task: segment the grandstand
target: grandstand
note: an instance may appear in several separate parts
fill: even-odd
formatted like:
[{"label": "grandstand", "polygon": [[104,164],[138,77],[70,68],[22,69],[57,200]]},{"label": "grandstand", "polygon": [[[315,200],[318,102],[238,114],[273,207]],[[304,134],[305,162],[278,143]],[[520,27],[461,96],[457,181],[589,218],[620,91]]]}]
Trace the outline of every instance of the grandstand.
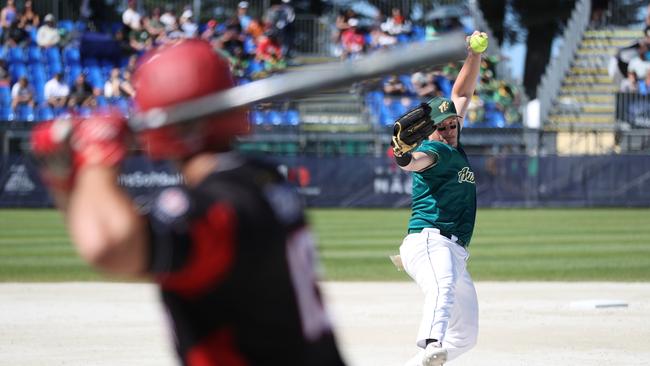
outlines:
[{"label": "grandstand", "polygon": [[[610,10],[598,24],[591,20],[590,0],[578,0],[562,37],[562,48],[547,66],[535,100],[529,100],[500,57],[501,49],[494,39],[484,60],[482,76],[464,125],[462,140],[466,151],[477,159],[490,184],[499,185],[499,168],[518,179],[506,193],[497,188],[484,204],[491,205],[562,204],[543,189],[559,184],[555,182],[544,187],[538,174],[547,174],[538,158],[558,159],[570,154],[578,159],[585,155],[608,156],[644,153],[650,151],[650,104],[646,96],[636,93],[618,93],[620,77],[612,73],[612,63],[620,64],[621,53],[643,37],[643,25],[630,19],[620,20],[615,9],[622,4],[641,3],[628,0],[611,1]],[[368,172],[377,189],[387,194],[407,192],[409,183],[386,159],[392,122],[403,113],[431,95],[449,95],[459,65],[451,63],[371,80],[290,100],[282,100],[252,106],[250,116],[254,134],[241,139],[238,148],[247,153],[261,153],[274,156],[290,165],[302,160],[306,170],[325,178],[329,168],[338,166],[340,157],[357,157],[377,168]],[[223,40],[223,35],[234,30],[229,21],[235,14],[238,1],[201,0],[190,7],[183,1],[143,1],[138,10],[147,15],[157,6],[176,9],[176,15],[193,9],[198,38],[213,28],[216,36],[209,36],[219,50],[229,57],[242,84],[309,64],[338,61],[343,57],[360,57],[379,48],[410,42],[427,41],[448,30],[462,29],[468,32],[476,26],[490,33],[476,0],[416,1],[397,1],[369,2],[371,10],[389,15],[392,7],[404,7],[407,17],[420,5],[420,17],[415,17],[396,34],[374,22],[373,13],[366,8],[357,8],[357,13],[347,11],[354,1],[325,1],[315,10],[312,2],[295,2],[296,14],[292,29],[293,49],[290,57],[274,58],[274,47],[286,49],[281,40],[265,39],[265,54],[260,54],[260,37],[241,29],[242,41]],[[132,69],[134,61],[114,36],[123,30],[120,13],[125,9],[117,7],[102,20],[81,19],[79,11],[66,2],[35,1],[36,9],[55,14],[62,42],[56,47],[39,47],[35,28],[28,32],[29,38],[19,45],[4,44],[0,49],[0,59],[5,62],[8,79],[5,84],[0,83],[0,148],[4,162],[25,159],[27,137],[34,124],[64,113],[88,114],[94,109],[113,105],[129,115],[134,107],[129,96],[107,97],[102,92],[113,67],[125,72]],[[94,90],[94,105],[51,107],[45,101],[44,84],[60,71],[69,85],[82,73]],[[342,53],[338,36],[349,22],[346,17],[356,16],[362,46],[356,55]],[[24,105],[12,108],[11,88],[21,76],[27,76],[34,89],[34,106]],[[252,18],[267,14],[267,1],[249,1]],[[404,205],[407,201],[400,195],[359,205]],[[3,163],[3,179],[29,168],[17,169],[13,163]],[[570,172],[591,167],[577,162],[575,167],[567,170],[562,161],[562,171]],[[576,197],[576,204],[585,204],[593,195]],[[601,169],[614,169],[617,163],[609,161]],[[604,197],[598,204],[615,204]],[[399,84],[397,93],[386,84]],[[567,190],[576,182],[567,181]]]}]

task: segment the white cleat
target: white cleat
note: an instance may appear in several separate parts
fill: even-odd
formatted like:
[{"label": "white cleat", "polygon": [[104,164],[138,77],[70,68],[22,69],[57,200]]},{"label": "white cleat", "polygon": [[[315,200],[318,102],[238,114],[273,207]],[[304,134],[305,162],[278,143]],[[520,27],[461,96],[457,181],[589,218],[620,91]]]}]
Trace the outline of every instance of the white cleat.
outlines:
[{"label": "white cleat", "polygon": [[422,366],[440,366],[444,364],[447,359],[447,350],[441,347],[440,343],[430,343],[425,349],[422,358]]}]

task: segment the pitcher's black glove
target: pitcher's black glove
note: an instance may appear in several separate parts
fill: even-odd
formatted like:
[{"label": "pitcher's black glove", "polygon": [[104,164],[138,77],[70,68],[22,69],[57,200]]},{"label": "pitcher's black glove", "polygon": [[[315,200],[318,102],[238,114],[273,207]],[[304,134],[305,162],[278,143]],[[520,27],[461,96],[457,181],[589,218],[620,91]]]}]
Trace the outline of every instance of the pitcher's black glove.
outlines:
[{"label": "pitcher's black glove", "polygon": [[430,117],[431,108],[427,103],[422,103],[421,105],[402,116],[395,121],[393,128],[393,135],[391,145],[395,156],[399,157],[415,148],[420,142],[428,137],[434,131],[435,126]]}]

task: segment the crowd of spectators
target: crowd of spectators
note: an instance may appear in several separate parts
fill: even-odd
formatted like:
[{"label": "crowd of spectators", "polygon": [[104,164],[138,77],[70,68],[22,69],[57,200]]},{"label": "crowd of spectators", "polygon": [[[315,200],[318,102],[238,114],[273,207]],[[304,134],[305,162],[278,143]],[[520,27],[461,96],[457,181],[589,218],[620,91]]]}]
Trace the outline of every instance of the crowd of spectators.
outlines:
[{"label": "crowd of spectators", "polygon": [[620,77],[619,91],[626,93],[638,93],[642,95],[650,95],[650,25],[646,25],[642,38],[630,46],[622,49],[617,53],[616,62],[617,70],[612,71]]},{"label": "crowd of spectators", "polygon": [[[465,28],[458,19],[449,19],[418,26],[404,15],[400,9],[394,7],[386,18],[380,13],[375,19],[362,21],[351,9],[343,10],[337,17],[334,38],[340,46],[341,58],[354,58],[384,47],[389,47],[401,42],[408,42],[431,39],[441,33]],[[461,65],[453,61],[442,67],[418,71],[410,75],[391,75],[383,79],[380,85],[370,87],[366,100],[370,114],[376,116],[380,124],[390,126],[396,118],[419,103],[438,96],[450,97],[452,87],[458,75]],[[496,78],[496,66],[499,61],[497,57],[484,55],[481,64],[481,77],[465,119],[466,126],[489,127],[516,127],[521,125],[522,117],[520,111],[522,92],[515,85]]]},{"label": "crowd of spectators", "polygon": [[[227,18],[209,20],[204,24],[198,24],[189,4],[178,11],[171,4],[145,10],[137,0],[129,0],[121,16],[121,22],[103,29],[119,46],[119,51],[129,62],[119,62],[112,65],[101,62],[101,77],[92,71],[100,68],[97,64],[82,63],[78,54],[75,69],[64,63],[61,67],[47,67],[47,77],[39,83],[31,72],[16,74],[4,59],[0,59],[0,88],[7,87],[11,90],[10,106],[14,114],[22,106],[50,109],[55,114],[71,110],[77,111],[130,100],[134,92],[130,79],[138,56],[156,46],[182,38],[198,37],[209,41],[215,49],[230,60],[234,73],[242,82],[267,76],[271,73],[285,69],[292,56],[295,14],[289,0],[285,0],[268,8],[261,17],[249,13],[249,3],[242,0]],[[388,16],[379,15],[373,19],[364,18],[348,9],[337,16],[335,40],[341,47],[341,55],[347,57],[409,41],[424,39],[462,26],[459,21],[436,22],[434,31],[416,25],[397,8],[393,8]],[[50,14],[41,17],[28,0],[22,9],[17,9],[13,0],[8,0],[0,12],[5,50],[24,45],[25,52],[36,45],[43,52],[49,48],[58,50],[60,55],[66,55],[68,48],[79,53],[79,44],[75,42],[77,24],[72,29],[68,20],[65,27]],[[436,96],[449,96],[454,81],[458,73],[458,65],[451,63],[442,68],[417,72],[412,75],[396,75],[386,78],[381,88],[383,105],[376,105],[378,112],[390,105],[401,105],[390,110],[398,112],[414,103]],[[516,88],[494,78],[494,59],[485,58],[482,65],[484,73],[468,113],[468,122],[483,120],[487,111],[496,110],[508,120],[517,119],[517,105],[519,96]],[[13,28],[24,30],[27,38],[15,37]]]},{"label": "crowd of spectators", "polygon": [[422,25],[416,25],[404,14],[400,8],[392,8],[390,13],[387,17],[379,11],[376,16],[371,19],[356,13],[351,9],[344,9],[337,15],[332,39],[336,47],[334,52],[338,54],[344,59],[358,57],[364,53],[401,43],[422,40],[431,40],[440,34],[465,28],[458,18],[444,19],[433,19]]},{"label": "crowd of spectators", "polygon": [[[410,75],[391,75],[383,79],[380,90],[373,91],[369,93],[368,103],[371,113],[379,113],[380,124],[391,125],[396,117],[418,104],[437,96],[450,97],[452,87],[460,70],[460,64],[452,62],[442,67],[424,71],[418,71]],[[481,63],[481,76],[467,113],[465,121],[466,127],[515,127],[520,125],[522,118],[520,114],[521,92],[516,86],[495,77],[497,58],[485,56]]]},{"label": "crowd of spectators", "polygon": [[127,8],[122,15],[126,35],[118,35],[119,39],[127,39],[131,52],[139,54],[159,45],[181,38],[190,38],[199,37],[210,42],[216,50],[224,54],[232,63],[236,76],[246,79],[256,79],[286,68],[288,58],[292,57],[293,30],[292,25],[295,19],[295,14],[289,0],[283,0],[281,4],[272,5],[261,17],[254,17],[248,14],[249,4],[246,0],[239,2],[232,16],[219,22],[215,19],[208,20],[204,26],[197,23],[190,6],[185,6],[177,17],[172,5],[167,4],[164,9],[154,8],[148,13],[139,14],[136,0],[130,0]]}]

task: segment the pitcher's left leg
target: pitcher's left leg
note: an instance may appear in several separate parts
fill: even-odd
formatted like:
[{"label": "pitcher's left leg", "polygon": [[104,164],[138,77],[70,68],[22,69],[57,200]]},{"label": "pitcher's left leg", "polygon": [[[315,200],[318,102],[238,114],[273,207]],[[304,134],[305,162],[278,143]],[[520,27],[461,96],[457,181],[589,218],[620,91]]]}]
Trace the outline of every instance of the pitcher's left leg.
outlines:
[{"label": "pitcher's left leg", "polygon": [[456,292],[455,301],[448,327],[443,340],[443,347],[448,350],[448,360],[451,360],[468,351],[476,345],[478,334],[478,302],[475,288],[469,272],[465,269],[456,284]]}]

